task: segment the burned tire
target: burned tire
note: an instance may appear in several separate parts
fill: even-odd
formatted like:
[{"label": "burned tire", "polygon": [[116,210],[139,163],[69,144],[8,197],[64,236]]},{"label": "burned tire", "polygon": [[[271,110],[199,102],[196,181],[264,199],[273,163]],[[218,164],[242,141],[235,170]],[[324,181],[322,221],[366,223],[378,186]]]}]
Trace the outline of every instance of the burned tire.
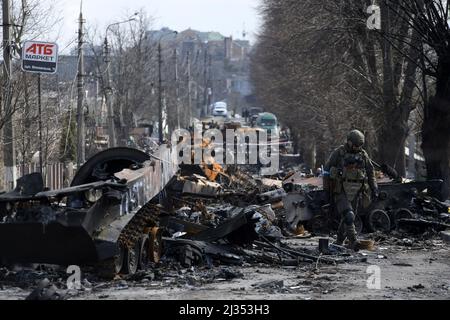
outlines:
[{"label": "burned tire", "polygon": [[370,232],[389,232],[391,229],[391,220],[389,216],[385,211],[377,209],[378,210],[374,210],[368,215],[368,219],[367,224]]},{"label": "burned tire", "polygon": [[123,269],[125,257],[125,250],[123,246],[120,246],[119,250],[119,254],[114,257],[98,263],[97,265],[96,263],[97,271],[98,275],[102,278],[107,279],[109,280],[114,278],[117,274],[121,273]]},{"label": "burned tire", "polygon": [[134,246],[125,250],[125,257],[123,267],[123,273],[126,274],[134,274],[138,271],[139,267],[140,253],[140,249],[141,245],[139,241],[134,245]]},{"label": "burned tire", "polygon": [[113,267],[114,267],[113,271],[117,274],[121,272],[124,266],[125,255],[126,251],[124,247],[121,245],[119,249],[119,255],[115,256],[113,259]]},{"label": "burned tire", "polygon": [[178,254],[178,260],[184,268],[189,268],[193,266],[197,266],[202,264],[204,260],[203,259],[203,255],[200,249],[190,245],[184,245],[186,246],[181,246],[177,249],[179,249]]},{"label": "burned tire", "polygon": [[394,215],[396,228],[398,229],[399,228],[398,221],[402,219],[413,219],[414,217],[413,213],[408,209],[404,208],[401,208],[397,210]]}]

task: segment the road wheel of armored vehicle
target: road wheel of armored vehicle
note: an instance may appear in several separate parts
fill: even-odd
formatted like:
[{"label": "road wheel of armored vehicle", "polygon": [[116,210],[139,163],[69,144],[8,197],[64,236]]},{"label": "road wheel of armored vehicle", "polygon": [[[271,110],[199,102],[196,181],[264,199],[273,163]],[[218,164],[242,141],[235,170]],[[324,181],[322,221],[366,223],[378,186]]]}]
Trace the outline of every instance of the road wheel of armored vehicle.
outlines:
[{"label": "road wheel of armored vehicle", "polygon": [[360,234],[362,233],[363,229],[363,221],[359,215],[356,215],[355,218],[355,228],[357,233]]},{"label": "road wheel of armored vehicle", "polygon": [[123,269],[123,273],[128,274],[135,274],[138,270],[139,266],[140,254],[140,249],[141,245],[139,241],[137,242],[136,242],[134,246],[125,250],[125,256]]},{"label": "road wheel of armored vehicle", "polygon": [[395,220],[395,224],[398,229],[398,221],[401,219],[413,219],[414,217],[413,213],[408,209],[404,208],[401,208],[397,210],[394,215]]},{"label": "road wheel of armored vehicle", "polygon": [[125,250],[123,246],[119,246],[119,254],[112,258],[103,261],[98,263],[97,265],[98,275],[103,278],[108,279],[113,279],[116,275],[120,274],[123,270],[125,255]]},{"label": "road wheel of armored vehicle", "polygon": [[114,269],[113,271],[117,274],[121,272],[124,264],[125,250],[121,245],[119,249],[119,254],[113,258],[113,265]]},{"label": "road wheel of armored vehicle", "polygon": [[370,232],[389,232],[391,229],[391,220],[389,216],[386,212],[382,210],[376,209],[371,212],[368,216],[368,227]]},{"label": "road wheel of armored vehicle", "polygon": [[150,230],[149,239],[149,255],[150,261],[155,263],[159,263],[160,260],[162,255],[162,233],[160,228],[155,227]]}]

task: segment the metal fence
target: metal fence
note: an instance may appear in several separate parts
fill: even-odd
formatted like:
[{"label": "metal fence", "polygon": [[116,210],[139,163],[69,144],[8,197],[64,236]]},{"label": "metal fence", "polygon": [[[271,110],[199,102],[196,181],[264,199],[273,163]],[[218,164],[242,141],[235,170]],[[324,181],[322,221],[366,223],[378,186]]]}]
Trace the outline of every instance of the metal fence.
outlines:
[{"label": "metal fence", "polygon": [[[64,188],[69,186],[71,180],[73,175],[73,168],[72,164],[56,163],[46,165],[43,169],[44,186],[53,190]],[[30,164],[17,166],[18,178],[28,174],[39,172],[39,163],[32,163]]]}]

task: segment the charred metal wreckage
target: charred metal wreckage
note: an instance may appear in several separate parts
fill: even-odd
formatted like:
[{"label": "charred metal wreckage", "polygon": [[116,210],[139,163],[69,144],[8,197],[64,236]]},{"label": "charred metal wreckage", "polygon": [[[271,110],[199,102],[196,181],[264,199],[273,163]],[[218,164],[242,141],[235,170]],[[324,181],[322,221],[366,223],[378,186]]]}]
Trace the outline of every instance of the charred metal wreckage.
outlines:
[{"label": "charred metal wreckage", "polygon": [[0,196],[0,257],[4,263],[35,263],[69,265],[74,264],[80,265],[97,264],[104,272],[112,274],[124,270],[128,272],[137,267],[141,246],[149,244],[145,237],[150,237],[156,224],[152,216],[152,200],[159,194],[175,175],[177,170],[171,149],[163,145],[153,157],[137,150],[124,148],[111,149],[96,155],[80,168],[73,180],[70,188],[52,191],[45,191],[41,174],[37,173],[20,178],[14,191]]},{"label": "charred metal wreckage", "polygon": [[[450,204],[440,201],[435,197],[443,182],[439,180],[425,181],[405,181],[401,178],[396,181],[379,183],[380,197],[374,200],[367,199],[366,203],[360,203],[357,209],[357,214],[355,224],[358,233],[367,232],[389,232],[393,230],[401,230],[414,233],[424,231],[431,228],[438,232],[450,228]],[[283,201],[287,212],[286,221],[288,229],[295,230],[299,224],[306,225],[310,231],[332,231],[338,228],[340,219],[332,204],[327,202],[328,197],[321,187],[321,182],[306,179],[297,183],[289,176],[283,182],[283,188],[289,192]]]},{"label": "charred metal wreckage", "polygon": [[[134,149],[122,148],[111,149],[98,154],[81,167],[69,188],[52,191],[44,190],[41,174],[33,174],[20,178],[14,191],[0,195],[0,258],[3,263],[28,263],[91,266],[101,275],[111,277],[118,273],[133,274],[140,268],[166,261],[174,261],[185,267],[200,265],[211,266],[215,264],[240,265],[244,263],[264,263],[293,266],[303,263],[319,262],[329,264],[365,260],[364,256],[353,255],[344,247],[333,245],[322,239],[318,247],[291,247],[282,239],[310,237],[312,233],[328,236],[336,231],[339,220],[321,187],[320,178],[300,177],[299,173],[266,178],[250,174],[251,170],[235,166],[205,165],[176,165],[177,149],[163,145],[151,155]],[[394,181],[380,184],[380,198],[358,209],[358,232],[389,232],[394,229],[418,232],[429,229],[440,231],[450,227],[449,205],[431,196],[440,187],[441,181],[417,182]]]}]

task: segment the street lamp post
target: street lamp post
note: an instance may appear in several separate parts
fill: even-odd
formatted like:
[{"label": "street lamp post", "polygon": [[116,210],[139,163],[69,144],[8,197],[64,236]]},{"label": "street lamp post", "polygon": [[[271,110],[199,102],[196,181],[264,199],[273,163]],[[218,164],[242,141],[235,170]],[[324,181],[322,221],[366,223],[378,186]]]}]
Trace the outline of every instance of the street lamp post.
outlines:
[{"label": "street lamp post", "polygon": [[159,39],[158,44],[158,98],[159,102],[158,107],[158,131],[159,143],[162,144],[163,142],[163,107],[162,86],[162,49],[161,42],[163,37],[169,34],[173,34],[176,35],[179,33],[176,31],[171,32],[173,33],[166,33],[162,35]]},{"label": "street lamp post", "polygon": [[[131,18],[124,21],[113,23],[107,26],[104,42],[104,50],[105,48],[104,56],[106,79],[105,97],[107,106],[108,117],[109,147],[112,148],[116,146],[115,128],[114,119],[114,115],[112,101],[112,95],[113,91],[112,86],[112,82],[110,72],[110,55],[108,41],[108,32],[111,27],[136,20],[135,18]],[[134,16],[135,16],[139,13],[135,13]]]}]

